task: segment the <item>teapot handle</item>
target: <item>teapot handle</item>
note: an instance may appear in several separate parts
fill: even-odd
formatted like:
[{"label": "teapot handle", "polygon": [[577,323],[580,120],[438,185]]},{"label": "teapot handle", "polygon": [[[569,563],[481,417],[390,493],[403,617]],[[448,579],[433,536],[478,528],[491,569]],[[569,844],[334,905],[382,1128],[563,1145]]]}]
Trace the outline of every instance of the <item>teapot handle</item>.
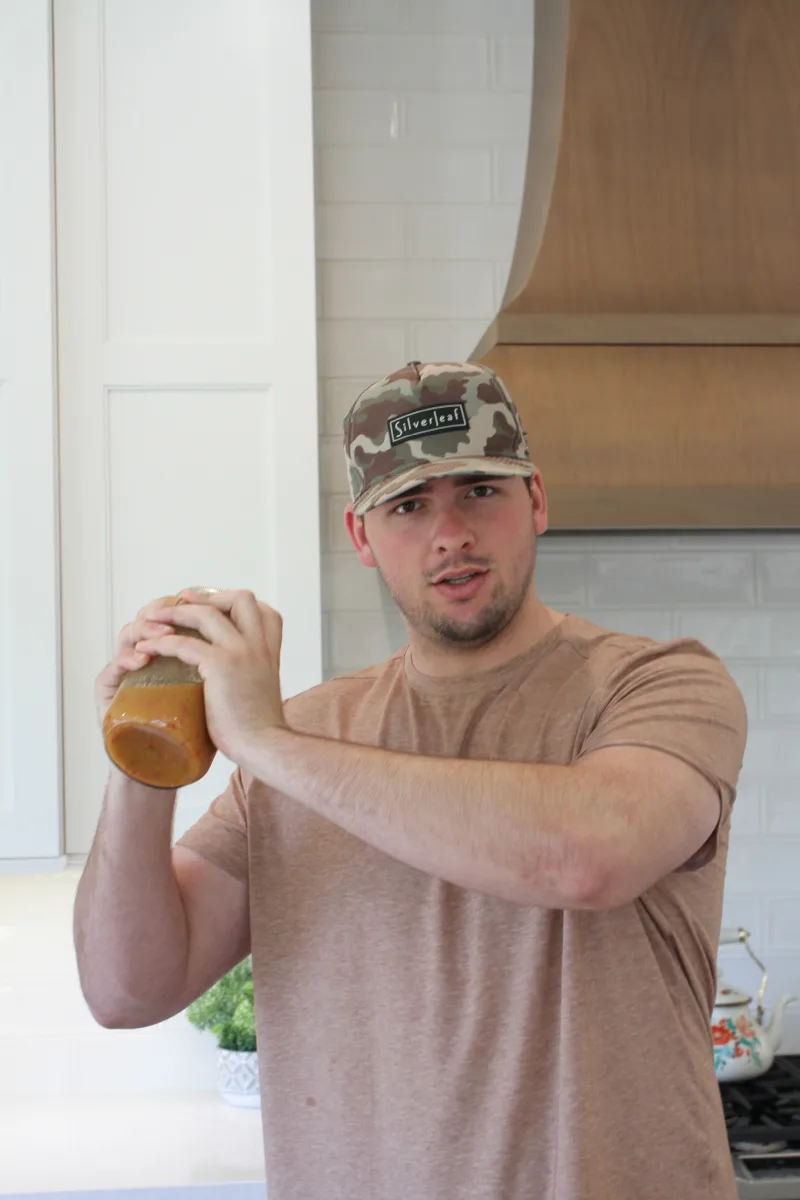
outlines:
[{"label": "teapot handle", "polygon": [[758,1004],[756,1018],[758,1024],[763,1023],[764,1010],[763,1003],[767,980],[767,972],[765,966],[755,954],[749,943],[750,933],[742,928],[727,928],[723,927],[720,931],[719,941],[720,945],[742,943],[750,956],[760,969],[762,974],[761,984],[758,993]]}]

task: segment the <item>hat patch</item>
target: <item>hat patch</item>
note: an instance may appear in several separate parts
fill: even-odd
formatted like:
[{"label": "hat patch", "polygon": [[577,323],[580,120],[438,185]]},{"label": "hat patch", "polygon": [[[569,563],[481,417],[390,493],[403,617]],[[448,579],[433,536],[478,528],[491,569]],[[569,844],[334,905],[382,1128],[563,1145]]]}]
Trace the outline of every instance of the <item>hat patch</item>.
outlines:
[{"label": "hat patch", "polygon": [[449,403],[419,409],[403,415],[389,418],[388,430],[391,446],[416,438],[421,438],[458,429],[468,430],[470,426],[464,403]]}]

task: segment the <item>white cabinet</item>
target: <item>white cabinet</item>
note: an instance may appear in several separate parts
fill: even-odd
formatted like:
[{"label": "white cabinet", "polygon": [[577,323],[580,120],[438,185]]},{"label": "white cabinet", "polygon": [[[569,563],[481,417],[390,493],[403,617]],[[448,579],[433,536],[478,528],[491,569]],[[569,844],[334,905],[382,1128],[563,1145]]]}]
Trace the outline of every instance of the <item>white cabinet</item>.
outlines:
[{"label": "white cabinet", "polygon": [[[111,654],[116,632],[149,598],[195,584],[250,588],[285,615],[282,685],[287,696],[321,681],[321,650],[310,7],[299,0],[53,0],[60,454],[60,581],[63,654],[63,777],[66,853],[85,854],[94,832],[108,770],[93,709],[92,680]],[[0,715],[17,714],[12,735],[0,719],[0,835],[11,796],[10,840],[0,840],[0,857],[60,852],[58,747],[52,374],[50,264],[42,244],[53,199],[46,152],[11,197],[0,187],[3,235],[20,215],[33,247],[40,291],[30,297],[37,333],[3,396],[0,486],[21,490],[25,510],[3,498],[1,536],[0,646],[12,646],[11,684],[0,676]],[[232,765],[219,757],[209,776],[180,795],[176,835],[223,789]],[[36,95],[28,121],[41,156],[49,78],[27,81]],[[44,0],[0,1],[0,13],[16,9],[14,35],[50,10]],[[0,121],[20,121],[20,92],[0,58],[0,87],[15,87],[13,104],[3,104]],[[14,244],[4,250],[21,274],[31,247]],[[36,848],[22,837],[29,824],[39,828]],[[22,419],[12,444],[5,434]]]},{"label": "white cabinet", "polygon": [[61,866],[61,758],[59,704],[57,481],[51,35],[50,6],[47,0],[0,0],[0,857],[7,870],[27,871],[36,859],[38,869]]}]

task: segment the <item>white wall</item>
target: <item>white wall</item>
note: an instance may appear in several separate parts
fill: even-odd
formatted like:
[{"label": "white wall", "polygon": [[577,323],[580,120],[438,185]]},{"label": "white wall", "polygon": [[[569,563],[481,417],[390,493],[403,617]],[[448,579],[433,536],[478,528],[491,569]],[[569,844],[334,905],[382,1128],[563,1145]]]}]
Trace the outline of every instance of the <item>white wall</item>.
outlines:
[{"label": "white wall", "polygon": [[[361,386],[411,359],[458,359],[469,354],[501,301],[516,230],[527,136],[532,54],[532,0],[315,0],[314,9],[320,325],[322,396],[321,480],[324,536],[323,577],[327,676],[354,669],[391,653],[405,639],[401,625],[374,575],[360,567],[342,529],[341,512],[348,498],[340,441],[341,419]],[[723,657],[745,694],[751,728],[733,827],[724,921],[748,928],[770,971],[767,1001],[784,991],[800,992],[800,536],[791,534],[631,535],[545,535],[540,545],[536,582],[544,602],[612,627],[664,639],[684,634],[696,636]],[[720,955],[730,978],[750,988],[759,983],[755,969],[738,946]],[[800,1002],[791,1010],[785,1047],[800,1053]]]}]

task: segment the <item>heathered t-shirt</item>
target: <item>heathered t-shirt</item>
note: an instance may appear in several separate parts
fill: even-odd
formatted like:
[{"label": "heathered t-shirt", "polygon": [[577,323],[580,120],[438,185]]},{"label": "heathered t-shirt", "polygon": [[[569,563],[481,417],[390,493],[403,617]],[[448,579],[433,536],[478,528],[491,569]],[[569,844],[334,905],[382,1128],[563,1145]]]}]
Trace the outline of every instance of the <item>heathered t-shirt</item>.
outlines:
[{"label": "heathered t-shirt", "polygon": [[269,1200],[712,1200],[737,1198],[709,1037],[729,825],[746,736],[747,714],[739,691],[721,661],[701,643],[687,638],[665,642],[613,632],[570,614],[526,652],[497,668],[442,681],[418,673],[406,647],[380,665],[321,684],[286,703],[287,721],[299,732],[425,755],[569,764],[596,747],[627,744],[656,747],[693,765],[719,789],[722,816],[714,835],[692,859],[632,902],[608,911],[555,910],[519,904],[453,885],[398,861],[240,771],[181,842],[248,885]]}]

